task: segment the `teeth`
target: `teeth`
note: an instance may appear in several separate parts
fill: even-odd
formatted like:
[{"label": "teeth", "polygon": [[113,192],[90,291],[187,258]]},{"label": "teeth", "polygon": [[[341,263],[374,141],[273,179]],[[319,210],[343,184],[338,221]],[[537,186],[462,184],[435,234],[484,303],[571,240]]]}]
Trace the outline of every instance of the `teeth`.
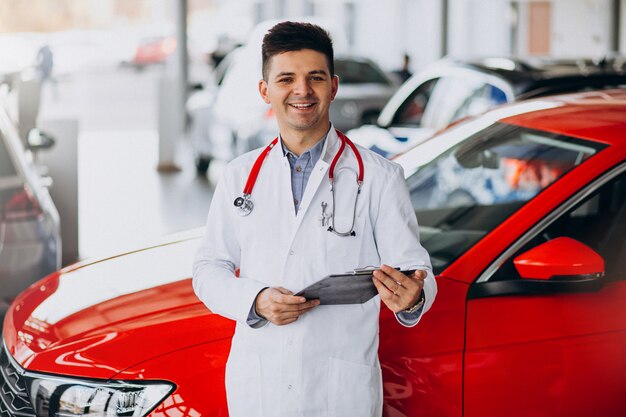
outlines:
[{"label": "teeth", "polygon": [[311,104],[290,104],[291,106],[296,108],[299,109],[309,108],[309,107],[313,106],[312,102]]}]

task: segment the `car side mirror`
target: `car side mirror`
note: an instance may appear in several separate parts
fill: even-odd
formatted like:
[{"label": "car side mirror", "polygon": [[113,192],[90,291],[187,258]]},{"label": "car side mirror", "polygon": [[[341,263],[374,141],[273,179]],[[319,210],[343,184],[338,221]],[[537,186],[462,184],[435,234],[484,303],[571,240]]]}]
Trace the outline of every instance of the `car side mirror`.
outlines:
[{"label": "car side mirror", "polygon": [[605,272],[605,264],[603,258],[592,249],[577,240],[567,237],[558,237],[533,248],[515,258],[514,264],[521,278],[533,280],[568,280],[572,281],[584,279],[592,279],[602,277]]},{"label": "car side mirror", "polygon": [[36,128],[32,128],[28,133],[27,138],[27,145],[29,149],[35,151],[39,150],[48,149],[55,145],[55,139],[51,136],[43,132]]}]

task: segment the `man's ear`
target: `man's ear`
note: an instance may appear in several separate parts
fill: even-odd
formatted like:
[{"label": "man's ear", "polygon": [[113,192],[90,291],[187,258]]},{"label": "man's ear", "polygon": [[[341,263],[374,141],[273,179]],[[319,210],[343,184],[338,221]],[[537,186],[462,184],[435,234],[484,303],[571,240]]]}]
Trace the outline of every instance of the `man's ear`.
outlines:
[{"label": "man's ear", "polygon": [[335,99],[335,97],[338,91],[339,78],[337,75],[333,75],[331,82],[331,101]]},{"label": "man's ear", "polygon": [[270,104],[270,102],[269,98],[267,94],[267,87],[268,89],[267,82],[263,79],[262,78],[259,82],[258,86],[260,94],[265,103]]}]

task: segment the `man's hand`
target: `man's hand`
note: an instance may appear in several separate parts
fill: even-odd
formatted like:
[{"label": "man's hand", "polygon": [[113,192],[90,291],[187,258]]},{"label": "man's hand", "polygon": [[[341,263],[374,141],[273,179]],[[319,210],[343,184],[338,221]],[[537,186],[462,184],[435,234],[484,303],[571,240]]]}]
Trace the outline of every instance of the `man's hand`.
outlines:
[{"label": "man's hand", "polygon": [[277,325],[283,325],[291,323],[297,320],[299,316],[305,313],[319,304],[319,300],[306,301],[304,297],[298,296],[294,296],[292,292],[282,287],[271,287],[263,290],[258,294],[255,304],[256,311],[260,316]]},{"label": "man's hand", "polygon": [[393,268],[387,265],[382,265],[381,268],[373,273],[373,281],[382,300],[389,309],[396,313],[400,312],[413,306],[417,303],[424,285],[424,280],[427,275],[426,271],[421,270],[417,270],[412,276],[408,276]]}]

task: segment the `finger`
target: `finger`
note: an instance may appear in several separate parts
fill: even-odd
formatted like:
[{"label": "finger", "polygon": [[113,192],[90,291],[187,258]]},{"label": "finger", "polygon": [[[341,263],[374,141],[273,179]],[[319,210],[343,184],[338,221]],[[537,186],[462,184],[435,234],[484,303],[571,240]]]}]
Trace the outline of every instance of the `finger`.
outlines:
[{"label": "finger", "polygon": [[381,282],[375,278],[373,278],[374,283],[380,295],[382,301],[391,311],[396,312],[400,311],[402,308],[398,303],[400,299],[395,295]]},{"label": "finger", "polygon": [[274,297],[272,299],[273,302],[284,304],[297,304],[306,302],[305,297],[299,296],[294,296],[292,291],[288,290],[283,287],[275,287],[276,292],[273,293]]},{"label": "finger", "polygon": [[293,292],[289,290],[284,288],[285,287],[276,287],[274,288],[282,294],[289,295],[293,295]]},{"label": "finger", "polygon": [[414,272],[413,277],[414,278],[418,280],[423,281],[427,276],[427,272],[424,270],[419,270],[419,269]]},{"label": "finger", "polygon": [[393,293],[396,294],[401,287],[401,284],[392,278],[383,271],[382,270],[374,271],[373,276],[377,278],[385,287]]},{"label": "finger", "polygon": [[281,312],[296,312],[315,307],[320,304],[320,301],[316,299],[317,300],[311,300],[304,303],[294,304],[289,304],[277,305]]},{"label": "finger", "polygon": [[306,298],[301,296],[287,295],[278,295],[274,301],[281,304],[291,305],[295,305],[302,304],[307,302]]},{"label": "finger", "polygon": [[402,285],[409,280],[410,280],[410,278],[400,271],[388,265],[384,264],[385,265],[382,265],[380,269],[393,279],[393,280],[401,285]]},{"label": "finger", "polygon": [[392,290],[390,290],[374,273],[373,282],[374,284],[377,289],[378,293],[380,294],[381,298],[386,300],[391,299],[395,296]]},{"label": "finger", "polygon": [[296,321],[298,317],[294,317],[294,318],[281,319],[273,321],[274,324],[279,325],[286,325],[292,323]]},{"label": "finger", "polygon": [[314,308],[315,308],[315,306],[311,306],[311,307],[306,308],[299,311],[299,315],[305,314],[306,313]]}]

